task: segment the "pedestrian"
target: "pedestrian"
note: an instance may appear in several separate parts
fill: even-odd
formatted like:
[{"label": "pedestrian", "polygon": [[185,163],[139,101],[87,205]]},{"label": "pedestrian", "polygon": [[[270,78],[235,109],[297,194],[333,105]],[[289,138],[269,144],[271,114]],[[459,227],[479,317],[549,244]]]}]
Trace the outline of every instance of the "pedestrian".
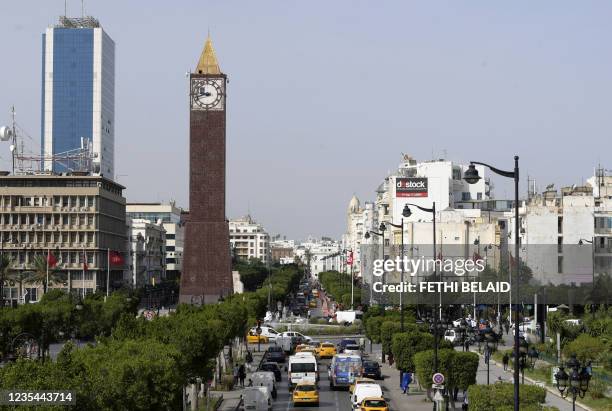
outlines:
[{"label": "pedestrian", "polygon": [[468,409],[468,396],[467,391],[464,391],[464,395],[462,405],[462,409],[463,411],[467,411]]},{"label": "pedestrian", "polygon": [[246,373],[244,364],[241,364],[239,370],[239,378],[241,387],[244,388],[244,384],[246,376]]},{"label": "pedestrian", "polygon": [[469,339],[466,339],[464,345],[466,353],[467,352],[469,352],[469,348],[470,344]]},{"label": "pedestrian", "polygon": [[389,353],[388,356],[388,362],[390,366],[392,366],[394,362],[393,354],[391,353]]},{"label": "pedestrian", "polygon": [[235,387],[238,385],[239,381],[239,366],[236,364],[233,369],[234,387]]},{"label": "pedestrian", "polygon": [[402,372],[401,377],[401,387],[403,391],[404,395],[408,393],[409,385],[412,382],[411,373],[406,371],[407,372]]},{"label": "pedestrian", "polygon": [[247,349],[246,358],[246,362],[249,364],[253,362],[253,358],[252,353],[248,350]]},{"label": "pedestrian", "polygon": [[509,333],[509,323],[506,321],[504,325],[507,336]]},{"label": "pedestrian", "polygon": [[507,352],[505,352],[503,357],[502,359],[504,371],[507,371],[509,362],[509,356]]},{"label": "pedestrian", "polygon": [[249,384],[246,386],[251,387],[253,386],[253,382],[252,379],[249,378],[248,383]]}]

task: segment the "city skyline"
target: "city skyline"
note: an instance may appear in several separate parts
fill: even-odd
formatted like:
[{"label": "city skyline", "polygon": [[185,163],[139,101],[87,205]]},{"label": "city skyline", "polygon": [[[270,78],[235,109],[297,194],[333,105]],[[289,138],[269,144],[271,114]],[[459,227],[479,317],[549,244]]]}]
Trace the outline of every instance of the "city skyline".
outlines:
[{"label": "city skyline", "polygon": [[[537,5],[522,2],[508,6],[463,4],[411,5],[392,3],[379,10],[366,7],[366,3],[336,3],[323,8],[274,2],[263,7],[247,4],[241,7],[191,1],[169,7],[158,1],[148,2],[148,9],[114,1],[85,4],[85,14],[94,15],[117,44],[116,96],[116,181],[126,186],[127,201],[175,201],[187,208],[188,83],[183,74],[194,68],[209,28],[222,66],[230,78],[228,102],[228,218],[250,213],[272,233],[280,232],[294,238],[306,238],[309,234],[339,236],[344,230],[344,213],[353,192],[363,201],[373,200],[374,190],[389,171],[395,170],[403,151],[420,160],[443,157],[458,161],[480,160],[510,169],[514,153],[521,156],[522,192],[526,192],[526,175],[536,178],[541,188],[550,183],[569,185],[585,181],[598,163],[608,166],[601,155],[612,148],[606,106],[612,92],[610,47],[605,43],[612,29],[606,26],[611,7],[597,3],[549,2]],[[0,29],[4,47],[20,65],[5,65],[0,98],[0,124],[9,124],[9,107],[15,103],[18,121],[36,145],[40,128],[40,101],[41,33],[63,13],[63,2],[28,1],[0,6],[0,12],[13,21]],[[496,179],[496,197],[508,198],[512,190]],[[10,154],[7,145],[0,147],[0,165],[6,169]],[[80,2],[68,2],[68,15],[80,15]],[[580,140],[581,150],[572,148]]]}]

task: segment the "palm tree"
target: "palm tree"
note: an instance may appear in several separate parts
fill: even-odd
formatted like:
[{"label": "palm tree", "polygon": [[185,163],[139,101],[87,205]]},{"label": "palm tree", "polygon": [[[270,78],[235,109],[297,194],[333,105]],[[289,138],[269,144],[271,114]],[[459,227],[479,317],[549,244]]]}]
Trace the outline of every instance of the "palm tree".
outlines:
[{"label": "palm tree", "polygon": [[4,306],[4,295],[3,290],[5,281],[9,280],[10,269],[11,271],[11,265],[12,261],[8,254],[2,254],[0,257],[0,306]]},{"label": "palm tree", "polygon": [[35,255],[33,261],[34,270],[30,272],[29,276],[28,281],[43,284],[44,292],[46,294],[49,284],[47,284],[47,277],[50,284],[62,282],[64,281],[64,277],[58,270],[56,266],[48,267],[48,262],[46,257],[41,255]]},{"label": "palm tree", "polygon": [[32,274],[23,270],[11,270],[8,275],[9,280],[13,281],[19,285],[18,292],[18,299],[21,299],[23,295],[23,283],[28,282],[31,275]]}]

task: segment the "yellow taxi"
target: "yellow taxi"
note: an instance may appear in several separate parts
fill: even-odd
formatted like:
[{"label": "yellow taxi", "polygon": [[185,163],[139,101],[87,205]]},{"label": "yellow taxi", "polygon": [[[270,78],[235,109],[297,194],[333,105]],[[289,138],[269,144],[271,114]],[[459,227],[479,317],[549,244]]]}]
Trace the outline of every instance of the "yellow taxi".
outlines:
[{"label": "yellow taxi", "polygon": [[359,410],[362,411],[389,411],[388,405],[385,399],[381,397],[366,397],[361,402]]},{"label": "yellow taxi", "polygon": [[300,352],[309,351],[314,350],[312,349],[314,348],[307,344],[300,344],[296,346],[295,351],[296,353]]},{"label": "yellow taxi", "polygon": [[319,405],[319,395],[317,387],[314,382],[310,381],[303,381],[296,385],[292,395],[293,405],[306,403],[310,404]]},{"label": "yellow taxi", "polygon": [[369,383],[373,383],[376,384],[376,381],[370,378],[361,377],[357,377],[354,382],[350,385],[349,390],[352,395],[354,390],[357,384]]},{"label": "yellow taxi", "polygon": [[315,300],[311,300],[309,303],[309,307],[312,308],[317,308],[317,301]]},{"label": "yellow taxi", "polygon": [[251,344],[262,343],[268,343],[269,341],[268,337],[262,335],[258,335],[254,332],[249,332],[247,335],[247,343]]},{"label": "yellow taxi", "polygon": [[320,358],[330,358],[334,357],[337,353],[337,350],[335,344],[328,342],[322,342],[317,346],[315,350],[317,355]]}]

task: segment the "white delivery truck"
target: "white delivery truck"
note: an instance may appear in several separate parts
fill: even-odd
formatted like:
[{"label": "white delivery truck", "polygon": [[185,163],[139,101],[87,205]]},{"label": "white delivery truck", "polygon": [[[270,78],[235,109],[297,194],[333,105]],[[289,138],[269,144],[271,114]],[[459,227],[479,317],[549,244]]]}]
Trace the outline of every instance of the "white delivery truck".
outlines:
[{"label": "white delivery truck", "polygon": [[270,392],[273,399],[276,399],[277,395],[276,383],[274,373],[269,371],[259,371],[251,374],[249,378],[252,382],[252,385],[255,387],[263,386],[267,387],[269,392]]},{"label": "white delivery truck", "polygon": [[263,386],[259,386],[257,387],[245,387],[242,394],[243,406],[244,411],[272,411],[272,401],[270,393],[267,387]]},{"label": "white delivery truck", "polygon": [[311,381],[315,383],[318,381],[318,365],[315,356],[310,352],[300,352],[290,357],[287,369],[288,375],[289,389],[292,390],[298,382],[307,381]]},{"label": "white delivery truck", "polygon": [[363,311],[354,310],[356,311],[336,311],[336,322],[339,324],[351,323],[351,324],[357,319],[362,319],[363,315]]}]

